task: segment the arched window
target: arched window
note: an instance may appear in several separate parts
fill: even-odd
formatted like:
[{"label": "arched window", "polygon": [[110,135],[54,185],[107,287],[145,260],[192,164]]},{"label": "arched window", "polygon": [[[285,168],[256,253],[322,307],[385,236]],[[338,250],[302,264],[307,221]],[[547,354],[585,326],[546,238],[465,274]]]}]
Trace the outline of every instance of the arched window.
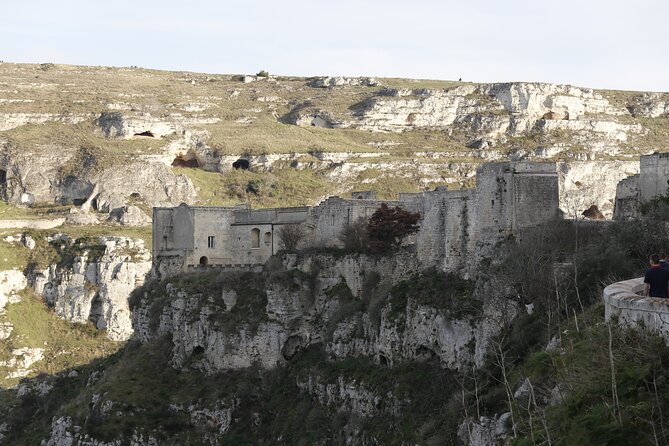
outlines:
[{"label": "arched window", "polygon": [[260,230],[256,228],[253,228],[251,232],[251,248],[259,248],[260,246]]},{"label": "arched window", "polygon": [[270,246],[271,245],[272,237],[272,233],[270,232],[266,232],[264,235],[264,243],[266,246]]},{"label": "arched window", "polygon": [[199,261],[199,264],[202,266],[206,266],[208,263],[208,258],[206,256],[202,256]]}]

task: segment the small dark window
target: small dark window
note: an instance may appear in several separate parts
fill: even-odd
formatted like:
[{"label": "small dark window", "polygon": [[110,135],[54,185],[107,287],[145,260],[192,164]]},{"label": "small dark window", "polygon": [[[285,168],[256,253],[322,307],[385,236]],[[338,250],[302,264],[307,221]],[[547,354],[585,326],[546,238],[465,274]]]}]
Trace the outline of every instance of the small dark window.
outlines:
[{"label": "small dark window", "polygon": [[208,248],[215,248],[215,236],[208,236]]},{"label": "small dark window", "polygon": [[208,258],[206,256],[202,256],[199,261],[199,263],[201,266],[205,266],[208,265]]}]

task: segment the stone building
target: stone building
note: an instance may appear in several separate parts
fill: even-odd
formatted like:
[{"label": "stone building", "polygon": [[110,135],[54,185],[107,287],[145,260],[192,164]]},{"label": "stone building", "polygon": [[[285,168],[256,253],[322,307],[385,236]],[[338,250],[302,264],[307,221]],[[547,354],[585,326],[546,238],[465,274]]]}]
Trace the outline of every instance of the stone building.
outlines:
[{"label": "stone building", "polygon": [[648,155],[640,156],[640,173],[626,178],[619,182],[616,191],[614,215],[614,219],[619,219],[628,218],[635,215],[638,204],[645,203],[659,196],[666,196],[669,192],[669,153],[655,153]]},{"label": "stone building", "polygon": [[466,274],[501,238],[521,234],[523,229],[543,223],[558,216],[559,198],[558,179],[555,163],[502,162],[485,164],[478,169],[476,189],[450,190],[442,188],[427,192],[401,194],[398,201],[382,201],[365,192],[354,192],[351,199],[331,197],[316,206],[251,210],[247,207],[202,207],[183,205],[173,208],[153,208],[153,250],[154,268],[160,276],[207,267],[246,268],[262,264],[281,249],[278,232],[282,226],[300,224],[304,230],[303,245],[314,247],[331,247],[340,245],[339,235],[346,224],[368,219],[383,202],[421,214],[420,231],[408,241],[414,246],[422,267],[435,266],[441,269]]}]

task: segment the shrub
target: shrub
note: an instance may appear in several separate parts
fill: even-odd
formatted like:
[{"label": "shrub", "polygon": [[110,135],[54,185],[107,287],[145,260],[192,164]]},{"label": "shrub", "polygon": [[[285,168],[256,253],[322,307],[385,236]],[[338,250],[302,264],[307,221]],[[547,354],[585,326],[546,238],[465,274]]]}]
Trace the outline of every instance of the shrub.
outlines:
[{"label": "shrub", "polygon": [[280,227],[278,231],[279,241],[280,245],[284,250],[289,251],[295,251],[303,239],[305,235],[305,231],[303,226],[299,224],[292,224],[286,225]]},{"label": "shrub", "polygon": [[380,208],[378,208],[368,221],[367,228],[369,239],[369,247],[372,252],[386,252],[400,246],[404,238],[409,235],[415,233],[419,230],[418,221],[421,216],[419,213],[412,213],[397,206],[393,208],[388,207],[387,203],[382,203]]},{"label": "shrub", "polygon": [[362,217],[355,222],[346,224],[339,235],[339,239],[343,245],[345,250],[349,252],[366,252],[368,249],[369,239],[367,223]]},{"label": "shrub", "polygon": [[260,70],[256,75],[258,77],[265,77],[265,78],[269,77],[269,75],[268,71],[264,70]]}]

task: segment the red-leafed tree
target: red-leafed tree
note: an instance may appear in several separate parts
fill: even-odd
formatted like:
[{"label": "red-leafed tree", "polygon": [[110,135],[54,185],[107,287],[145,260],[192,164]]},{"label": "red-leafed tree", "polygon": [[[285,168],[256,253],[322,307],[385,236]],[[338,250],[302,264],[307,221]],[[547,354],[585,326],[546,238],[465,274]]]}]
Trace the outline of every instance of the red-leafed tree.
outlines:
[{"label": "red-leafed tree", "polygon": [[367,225],[369,243],[369,247],[372,252],[385,252],[393,249],[399,247],[405,237],[411,234],[416,233],[419,229],[418,222],[421,216],[420,213],[413,213],[405,210],[399,207],[390,208],[386,203],[382,203],[380,208],[378,208],[370,218]]}]

